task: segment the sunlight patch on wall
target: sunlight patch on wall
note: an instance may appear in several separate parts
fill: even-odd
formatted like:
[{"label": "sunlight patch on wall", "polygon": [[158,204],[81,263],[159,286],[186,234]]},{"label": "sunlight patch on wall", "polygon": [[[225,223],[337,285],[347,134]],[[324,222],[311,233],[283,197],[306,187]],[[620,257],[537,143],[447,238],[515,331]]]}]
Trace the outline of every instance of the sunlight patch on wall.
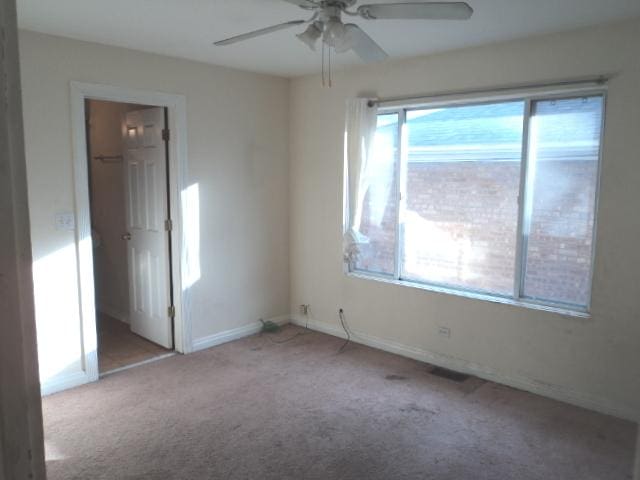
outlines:
[{"label": "sunlight patch on wall", "polygon": [[78,292],[78,278],[76,268],[77,263],[75,243],[71,243],[66,246],[36,260],[33,266],[34,294],[36,316],[40,379],[42,384],[63,372],[76,372],[82,369],[82,349]]},{"label": "sunlight patch on wall", "polygon": [[199,191],[199,186],[197,183],[189,186],[181,192],[181,199],[182,217],[183,223],[182,228],[183,244],[182,263],[183,267],[182,276],[182,287],[184,291],[194,285],[201,278],[200,261],[200,224]]}]

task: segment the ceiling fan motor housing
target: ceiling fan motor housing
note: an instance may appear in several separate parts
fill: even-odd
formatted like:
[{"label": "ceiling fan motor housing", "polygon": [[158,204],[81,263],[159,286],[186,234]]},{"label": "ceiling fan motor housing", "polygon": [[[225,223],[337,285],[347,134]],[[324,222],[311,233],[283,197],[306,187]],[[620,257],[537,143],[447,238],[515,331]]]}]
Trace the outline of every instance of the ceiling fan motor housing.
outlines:
[{"label": "ceiling fan motor housing", "polygon": [[331,21],[341,21],[341,11],[342,13],[341,7],[329,6],[322,9],[322,10],[317,13],[317,20],[325,24]]},{"label": "ceiling fan motor housing", "polygon": [[339,8],[342,9],[349,7],[353,5],[358,1],[356,0],[325,0],[318,3],[321,8],[331,7],[334,6]]}]

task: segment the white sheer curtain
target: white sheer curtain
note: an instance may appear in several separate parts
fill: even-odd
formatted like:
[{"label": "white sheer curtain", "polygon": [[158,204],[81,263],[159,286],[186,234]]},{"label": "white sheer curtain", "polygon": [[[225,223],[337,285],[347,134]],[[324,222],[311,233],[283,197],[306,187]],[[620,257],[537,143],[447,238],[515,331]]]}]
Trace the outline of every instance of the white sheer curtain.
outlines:
[{"label": "white sheer curtain", "polygon": [[347,99],[346,108],[345,130],[344,195],[344,212],[343,247],[344,261],[351,265],[355,263],[363,245],[370,240],[360,232],[364,199],[368,189],[367,169],[371,160],[371,149],[376,131],[377,117],[377,108],[368,104],[373,99],[363,98]]}]

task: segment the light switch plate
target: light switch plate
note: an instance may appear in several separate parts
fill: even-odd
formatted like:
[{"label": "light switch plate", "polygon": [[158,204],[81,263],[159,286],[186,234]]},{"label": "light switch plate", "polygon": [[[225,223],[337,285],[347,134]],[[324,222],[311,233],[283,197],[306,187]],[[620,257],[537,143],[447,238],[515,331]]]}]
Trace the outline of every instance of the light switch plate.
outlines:
[{"label": "light switch plate", "polygon": [[451,331],[449,327],[441,326],[439,326],[438,329],[438,334],[443,337],[450,338],[451,334]]},{"label": "light switch plate", "polygon": [[55,229],[63,231],[71,231],[75,230],[75,218],[73,212],[60,212],[55,214]]}]

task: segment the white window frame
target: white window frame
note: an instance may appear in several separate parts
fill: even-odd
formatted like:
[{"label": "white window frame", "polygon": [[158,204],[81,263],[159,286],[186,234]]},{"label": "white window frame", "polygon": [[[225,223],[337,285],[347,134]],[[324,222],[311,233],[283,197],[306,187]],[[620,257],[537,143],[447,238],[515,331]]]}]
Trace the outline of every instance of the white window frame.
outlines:
[{"label": "white window frame", "polygon": [[[374,280],[436,292],[499,303],[513,305],[578,317],[590,317],[594,268],[597,243],[596,239],[600,191],[600,180],[602,167],[607,95],[606,85],[586,85],[581,83],[573,85],[563,85],[559,87],[537,87],[496,93],[444,95],[439,97],[432,97],[425,101],[395,101],[382,104],[378,110],[378,114],[398,114],[398,145],[396,163],[396,181],[394,190],[396,195],[396,233],[394,274],[388,274],[365,271],[353,268],[349,265],[345,265],[345,273],[350,277]],[[401,271],[402,249],[404,233],[400,221],[406,198],[404,175],[406,175],[408,133],[406,127],[406,112],[414,110],[499,103],[509,101],[524,102],[522,155],[521,160],[520,189],[518,200],[517,236],[513,295],[503,295],[470,289],[457,286],[403,279]],[[586,305],[577,305],[525,297],[523,293],[524,289],[527,242],[524,226],[530,224],[532,189],[526,189],[527,183],[529,152],[529,127],[532,116],[532,104],[537,101],[558,100],[584,97],[597,96],[602,97],[602,114],[594,206],[594,216],[589,283],[589,299]]]}]

